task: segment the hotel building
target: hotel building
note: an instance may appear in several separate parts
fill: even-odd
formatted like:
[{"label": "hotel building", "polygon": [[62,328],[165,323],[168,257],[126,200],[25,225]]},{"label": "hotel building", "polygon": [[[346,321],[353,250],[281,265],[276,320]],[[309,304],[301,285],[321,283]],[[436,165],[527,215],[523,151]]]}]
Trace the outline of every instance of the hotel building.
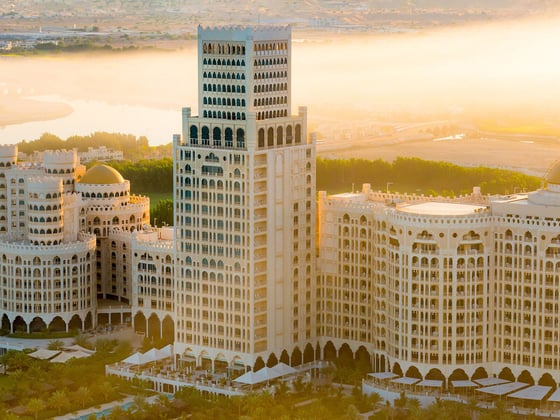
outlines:
[{"label": "hotel building", "polygon": [[149,223],[149,198],[130,196],[130,186],[116,170],[104,165],[95,166],[86,172],[75,151],[44,151],[41,162],[17,163],[17,146],[0,146],[0,258],[2,262],[0,270],[0,314],[2,329],[12,332],[19,330],[31,332],[48,328],[52,330],[87,329],[97,326],[99,299],[109,299],[125,304],[129,302],[132,294],[131,249],[131,232]]},{"label": "hotel building", "polygon": [[295,365],[318,359],[353,358],[371,366],[374,371],[390,370],[405,375],[447,380],[502,375],[512,379],[560,382],[558,327],[558,262],[560,207],[560,165],[546,176],[547,187],[534,193],[491,197],[482,195],[477,187],[470,195],[454,198],[383,194],[364,186],[362,192],[329,196],[321,191],[315,203],[314,138],[307,133],[305,108],[300,108],[298,116],[291,116],[290,32],[288,28],[199,28],[199,86],[198,117],[188,108],[183,109],[183,133],[174,139],[175,178],[174,311],[159,316],[172,317],[175,327],[175,351],[178,364],[185,362],[216,369],[240,365],[255,368],[280,361]]},{"label": "hotel building", "polygon": [[214,367],[216,362],[225,365],[253,366],[257,359],[285,353],[284,358],[308,342],[315,334],[314,302],[315,282],[315,150],[307,132],[305,108],[299,108],[298,115],[291,115],[291,33],[288,27],[271,28],[234,28],[198,29],[199,92],[198,115],[193,116],[190,108],[183,109],[183,133],[174,139],[175,167],[175,247],[176,255],[175,278],[175,351],[185,360]]},{"label": "hotel building", "polygon": [[48,325],[62,329],[94,327],[100,311],[98,298],[129,304],[136,329],[157,337],[172,331],[176,365],[191,364],[211,370],[243,370],[283,362],[296,365],[315,360],[354,359],[377,372],[389,371],[422,379],[461,380],[497,375],[522,382],[555,385],[560,383],[559,297],[560,291],[560,164],[554,165],[545,177],[545,186],[538,191],[504,196],[484,196],[476,186],[471,195],[449,198],[375,192],[366,184],[360,192],[332,195],[315,191],[315,142],[307,132],[306,108],[291,116],[291,34],[289,28],[199,28],[198,116],[186,107],[182,114],[182,134],[174,137],[174,228],[150,229],[148,198],[130,196],[130,183],[108,166],[97,166],[85,173],[74,152],[45,152],[42,164],[18,164],[16,146],[0,146],[0,306],[3,328],[34,330]]}]

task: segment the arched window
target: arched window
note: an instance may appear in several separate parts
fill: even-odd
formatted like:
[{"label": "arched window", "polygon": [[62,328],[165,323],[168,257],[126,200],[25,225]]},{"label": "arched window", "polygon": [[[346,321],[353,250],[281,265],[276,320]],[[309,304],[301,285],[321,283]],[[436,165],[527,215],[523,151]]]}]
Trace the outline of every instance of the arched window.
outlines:
[{"label": "arched window", "polygon": [[233,130],[229,127],[228,126],[225,130],[225,146],[228,147],[233,147]]},{"label": "arched window", "polygon": [[273,147],[274,145],[274,130],[271,126],[268,130],[267,140],[267,144],[269,147]]},{"label": "arched window", "polygon": [[292,131],[292,126],[290,125],[289,124],[286,128],[286,144],[292,144],[292,138],[293,140]]},{"label": "arched window", "polygon": [[282,145],[283,143],[283,127],[281,126],[280,125],[277,129],[277,145]]},{"label": "arched window", "polygon": [[258,134],[258,147],[260,148],[264,147],[265,141],[264,137],[265,137],[264,129],[262,128],[260,128]]},{"label": "arched window", "polygon": [[215,127],[213,130],[213,145],[216,146],[221,146],[221,131],[219,127]]},{"label": "arched window", "polygon": [[198,140],[198,128],[196,125],[192,125],[190,128],[190,140],[191,144],[197,144]]},{"label": "arched window", "polygon": [[201,132],[202,140],[202,144],[205,145],[209,145],[209,129],[207,126],[203,126]]},{"label": "arched window", "polygon": [[244,131],[242,128],[238,128],[236,133],[237,139],[237,147],[240,148],[244,148],[245,146]]},{"label": "arched window", "polygon": [[300,144],[301,142],[301,125],[299,124],[297,124],[295,128],[295,142],[296,144]]}]

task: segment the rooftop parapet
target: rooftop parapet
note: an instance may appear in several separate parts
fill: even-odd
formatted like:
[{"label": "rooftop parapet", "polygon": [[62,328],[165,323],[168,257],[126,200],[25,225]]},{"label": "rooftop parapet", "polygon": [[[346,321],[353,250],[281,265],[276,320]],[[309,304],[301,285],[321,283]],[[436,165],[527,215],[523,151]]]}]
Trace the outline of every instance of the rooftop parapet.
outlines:
[{"label": "rooftop parapet", "polygon": [[270,41],[289,38],[291,35],[291,27],[287,25],[285,26],[232,26],[210,27],[198,26],[198,38],[207,41],[245,41],[249,40],[256,41]]}]

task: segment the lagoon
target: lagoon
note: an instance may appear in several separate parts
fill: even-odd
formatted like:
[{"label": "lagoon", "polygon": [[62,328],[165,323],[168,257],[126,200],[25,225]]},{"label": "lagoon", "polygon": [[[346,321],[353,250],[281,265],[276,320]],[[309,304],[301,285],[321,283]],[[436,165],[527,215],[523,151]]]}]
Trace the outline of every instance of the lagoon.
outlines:
[{"label": "lagoon", "polygon": [[30,141],[39,138],[43,133],[47,132],[64,139],[73,135],[88,135],[96,131],[115,132],[147,137],[151,146],[172,143],[172,135],[181,133],[181,109],[166,109],[140,105],[130,105],[110,103],[96,100],[68,99],[58,95],[45,95],[27,98],[37,101],[63,103],[69,105],[74,111],[65,117],[44,121],[36,121],[0,127],[0,138],[2,144],[14,144],[23,140]]}]

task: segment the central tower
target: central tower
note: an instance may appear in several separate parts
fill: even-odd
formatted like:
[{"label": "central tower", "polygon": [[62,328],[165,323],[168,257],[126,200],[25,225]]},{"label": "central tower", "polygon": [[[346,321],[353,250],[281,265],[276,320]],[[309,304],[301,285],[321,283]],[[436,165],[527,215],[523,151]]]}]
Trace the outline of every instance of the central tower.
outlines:
[{"label": "central tower", "polygon": [[215,367],[215,363],[249,366],[275,359],[297,364],[303,361],[304,348],[314,348],[315,328],[314,310],[315,300],[315,144],[307,135],[306,109],[301,106],[297,115],[291,116],[290,84],[291,78],[291,31],[289,27],[259,28],[226,28],[206,29],[198,28],[198,116],[192,116],[190,108],[183,108],[182,135],[174,138],[175,165],[176,287],[176,331],[175,350],[180,360],[195,361],[199,365]]}]

